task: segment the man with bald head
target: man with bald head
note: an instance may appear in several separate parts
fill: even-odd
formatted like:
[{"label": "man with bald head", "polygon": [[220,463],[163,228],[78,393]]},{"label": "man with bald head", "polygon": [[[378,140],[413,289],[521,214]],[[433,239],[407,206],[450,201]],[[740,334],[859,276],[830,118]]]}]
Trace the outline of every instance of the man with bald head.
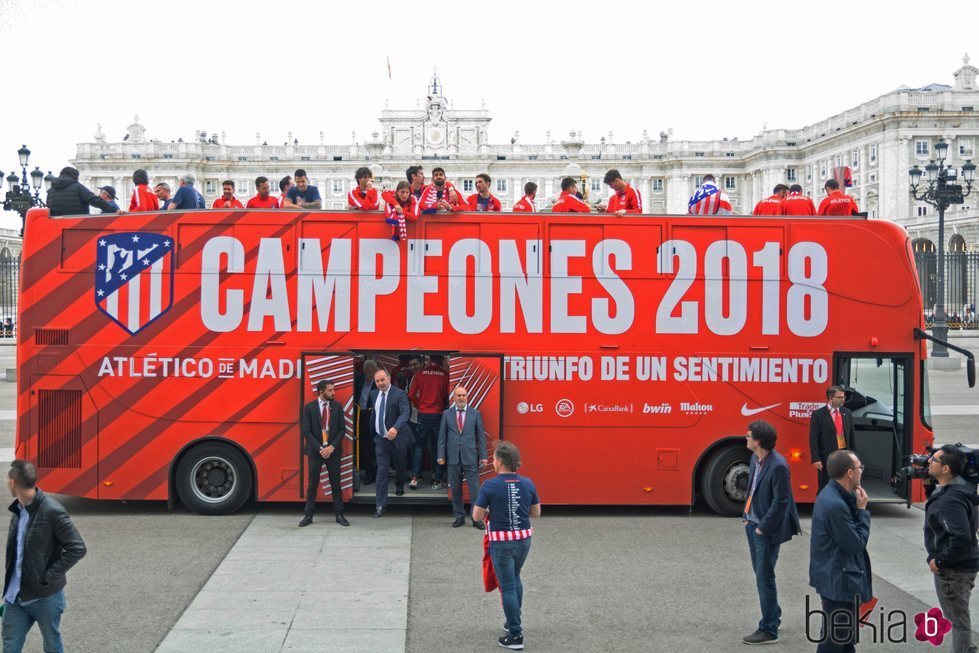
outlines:
[{"label": "man with bald head", "polygon": [[[452,525],[455,528],[465,525],[465,515],[462,490],[462,478],[464,473],[468,487],[471,502],[475,500],[479,492],[479,470],[488,463],[487,445],[482,418],[477,408],[468,405],[468,393],[466,387],[458,386],[453,393],[453,405],[443,412],[439,433],[437,461],[439,465],[447,465],[447,479],[452,492],[452,506],[455,519]],[[473,526],[481,530],[485,528],[484,522],[473,520]]]}]

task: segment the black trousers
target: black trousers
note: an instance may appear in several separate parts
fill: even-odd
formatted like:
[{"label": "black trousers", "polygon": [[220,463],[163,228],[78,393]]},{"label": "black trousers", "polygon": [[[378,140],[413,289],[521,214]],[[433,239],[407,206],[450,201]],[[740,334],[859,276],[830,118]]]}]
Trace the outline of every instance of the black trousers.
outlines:
[{"label": "black trousers", "polygon": [[359,449],[359,468],[364,470],[367,480],[374,480],[377,474],[377,470],[375,449],[372,432],[371,418],[374,411],[360,409],[359,414],[359,431],[358,435]]},{"label": "black trousers", "polygon": [[305,516],[312,517],[315,511],[315,505],[322,468],[324,464],[327,468],[331,489],[333,506],[335,515],[343,514],[343,503],[341,485],[341,451],[338,447],[329,458],[325,459],[318,455],[314,456],[307,456],[308,468],[308,483],[306,493]]}]

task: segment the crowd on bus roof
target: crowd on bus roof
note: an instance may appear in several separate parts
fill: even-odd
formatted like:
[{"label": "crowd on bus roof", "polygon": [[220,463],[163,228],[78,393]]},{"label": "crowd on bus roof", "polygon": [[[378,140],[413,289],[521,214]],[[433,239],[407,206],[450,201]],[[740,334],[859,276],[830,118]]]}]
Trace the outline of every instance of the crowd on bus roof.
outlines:
[{"label": "crowd on bus roof", "polygon": [[[451,182],[442,167],[433,168],[427,184],[423,166],[413,165],[406,169],[405,178],[392,189],[375,189],[371,168],[359,167],[354,174],[356,185],[347,195],[347,208],[360,211],[383,211],[386,219],[393,227],[392,239],[406,238],[406,225],[428,214],[462,212],[502,212],[502,203],[490,191],[492,179],[488,173],[479,173],[474,180],[475,192],[465,198],[459,187]],[[236,196],[236,183],[230,179],[222,182],[222,194],[210,204],[212,209],[279,209],[322,210],[323,202],[318,187],[311,185],[305,169],[299,169],[279,180],[279,195],[273,195],[270,178],[261,175],[255,179],[256,194],[244,202]],[[837,179],[828,179],[823,186],[827,194],[817,209],[812,199],[802,194],[802,186],[778,184],[770,197],[761,200],[754,208],[753,215],[810,215],[847,216],[859,214],[855,200],[841,190]],[[589,213],[593,211],[620,216],[643,213],[642,197],[639,191],[626,181],[617,169],[609,169],[603,178],[612,193],[605,204],[588,204],[587,194],[579,191],[578,180],[569,176],[562,179],[560,193],[551,207],[553,213]],[[48,192],[47,205],[52,216],[85,214],[91,205],[106,213],[127,213],[117,202],[116,190],[111,186],[100,187],[98,196],[79,183],[79,171],[71,166],[63,168]],[[206,209],[208,205],[195,187],[196,177],[189,173],[181,176],[175,193],[167,183],[157,183],[151,191],[147,171],[138,168],[132,175],[134,187],[127,212]],[[708,174],[688,201],[688,213],[694,215],[730,215],[734,212],[728,195],[718,187],[715,176]],[[537,212],[537,183],[526,182],[523,197],[512,206],[512,212]]]}]

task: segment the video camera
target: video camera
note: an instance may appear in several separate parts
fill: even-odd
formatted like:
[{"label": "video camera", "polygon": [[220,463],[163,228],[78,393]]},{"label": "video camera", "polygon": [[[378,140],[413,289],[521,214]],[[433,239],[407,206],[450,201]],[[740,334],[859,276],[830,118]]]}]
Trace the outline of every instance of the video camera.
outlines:
[{"label": "video camera", "polygon": [[[941,446],[930,446],[925,448],[925,453],[907,456],[907,466],[899,470],[899,474],[906,479],[931,479],[928,468],[930,458]],[[965,456],[966,464],[960,476],[965,480],[975,485],[979,485],[979,449],[957,443],[951,446],[958,450]]]}]

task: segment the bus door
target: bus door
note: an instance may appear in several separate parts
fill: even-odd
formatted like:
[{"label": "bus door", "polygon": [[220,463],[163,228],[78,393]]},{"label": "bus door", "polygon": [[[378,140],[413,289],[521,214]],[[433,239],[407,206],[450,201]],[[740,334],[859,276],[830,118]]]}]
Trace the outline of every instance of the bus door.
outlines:
[{"label": "bus door", "polygon": [[854,424],[854,449],[864,466],[862,485],[873,502],[910,502],[910,483],[899,472],[908,454],[912,453],[912,420],[908,419],[912,411],[912,354],[853,354],[836,354],[834,362],[834,382],[844,388],[846,399],[844,405],[852,412]]},{"label": "bus door", "polygon": [[[354,382],[354,356],[348,352],[337,353],[327,352],[307,353],[302,354],[303,367],[302,384],[300,395],[300,420],[302,407],[316,398],[315,385],[322,380],[328,380],[333,383],[335,391],[335,400],[343,406],[345,435],[342,441],[341,458],[341,482],[343,501],[351,501],[354,489],[354,400],[353,396]],[[300,459],[300,498],[306,498],[307,477],[308,471],[303,439],[300,432],[297,444],[297,452]],[[323,465],[319,485],[320,500],[325,501],[333,499],[327,468]]]},{"label": "bus door", "polygon": [[[503,393],[503,355],[454,353],[449,360],[450,374],[449,387],[451,396],[459,385],[464,386],[468,393],[468,405],[478,409],[482,418],[487,442],[487,456],[491,462],[496,443],[503,439],[502,427]],[[495,474],[491,463],[479,470],[481,482]],[[463,483],[464,497],[468,497],[468,487]]]}]

